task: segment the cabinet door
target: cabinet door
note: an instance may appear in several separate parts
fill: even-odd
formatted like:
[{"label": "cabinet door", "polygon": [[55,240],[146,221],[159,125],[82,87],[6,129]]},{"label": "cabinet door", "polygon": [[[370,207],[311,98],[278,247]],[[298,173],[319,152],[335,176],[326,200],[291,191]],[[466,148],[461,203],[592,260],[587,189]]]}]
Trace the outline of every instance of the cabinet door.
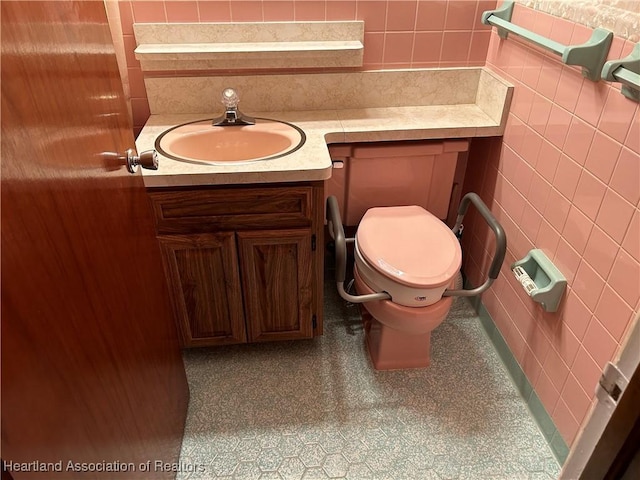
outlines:
[{"label": "cabinet door", "polygon": [[311,338],[313,334],[312,289],[313,268],[311,230],[278,230],[238,232],[244,300],[249,342],[261,341]]},{"label": "cabinet door", "polygon": [[184,347],[241,343],[246,342],[246,335],[235,238],[232,232],[218,234],[170,235],[158,237],[163,253],[163,259],[171,294],[173,307],[181,332]]}]

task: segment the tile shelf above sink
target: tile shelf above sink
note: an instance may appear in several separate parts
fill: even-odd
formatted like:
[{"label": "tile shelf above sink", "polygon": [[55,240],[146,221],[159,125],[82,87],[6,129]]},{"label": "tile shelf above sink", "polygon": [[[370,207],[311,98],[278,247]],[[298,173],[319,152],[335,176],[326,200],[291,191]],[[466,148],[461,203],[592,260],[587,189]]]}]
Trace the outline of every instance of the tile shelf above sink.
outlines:
[{"label": "tile shelf above sink", "polygon": [[187,70],[298,68],[338,67],[347,68],[362,66],[364,25],[363,21],[344,21],[340,22],[291,22],[160,24],[133,24],[137,45],[135,55],[144,71]]}]

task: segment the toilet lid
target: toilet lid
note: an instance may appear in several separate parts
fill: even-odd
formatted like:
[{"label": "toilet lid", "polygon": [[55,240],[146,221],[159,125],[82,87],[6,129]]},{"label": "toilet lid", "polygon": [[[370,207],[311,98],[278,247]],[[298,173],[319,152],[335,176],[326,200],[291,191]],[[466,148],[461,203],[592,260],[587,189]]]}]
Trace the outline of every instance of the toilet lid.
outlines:
[{"label": "toilet lid", "polygon": [[439,219],[421,207],[417,206],[402,206],[398,207],[379,207],[369,209],[362,219],[356,234],[357,249],[370,265],[385,276],[404,285],[421,288],[437,287],[449,282],[460,271],[462,255],[458,240],[450,229]]}]

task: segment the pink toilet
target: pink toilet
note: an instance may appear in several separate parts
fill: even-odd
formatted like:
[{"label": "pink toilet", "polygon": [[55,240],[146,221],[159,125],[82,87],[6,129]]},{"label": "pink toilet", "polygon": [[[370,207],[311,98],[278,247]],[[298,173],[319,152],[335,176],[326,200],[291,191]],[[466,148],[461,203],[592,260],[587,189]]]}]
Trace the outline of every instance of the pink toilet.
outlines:
[{"label": "pink toilet", "polygon": [[357,294],[369,294],[381,291],[389,293],[393,300],[379,300],[363,304],[367,346],[375,368],[381,370],[426,367],[430,362],[430,334],[446,317],[453,301],[453,297],[441,297],[445,290],[454,286],[454,280],[460,272],[462,254],[458,239],[444,223],[423,208],[416,206],[370,208],[362,218],[355,238],[355,266],[354,271],[355,287]]},{"label": "pink toilet", "polygon": [[[435,181],[430,177],[430,189],[418,182],[408,189],[407,195],[421,205],[403,204],[401,197],[402,188],[393,188],[389,194],[381,182],[373,183],[368,175],[365,182],[352,166],[357,164],[347,154],[340,158],[341,170],[328,185],[327,216],[329,231],[335,242],[337,290],[343,299],[361,305],[367,347],[374,367],[379,370],[418,368],[430,366],[430,334],[446,318],[455,296],[475,296],[487,289],[498,276],[506,250],[506,237],[502,228],[479,197],[472,192],[464,196],[456,213],[450,208],[456,159],[460,149],[451,155],[460,143],[441,143],[441,153],[434,153],[436,146],[432,141],[419,151],[421,156],[426,151],[433,159],[413,155],[413,151],[403,150],[403,157],[380,163],[387,170],[400,168],[405,163],[407,172],[416,171],[412,166],[424,163],[425,159],[435,162],[430,174],[448,171],[448,183],[444,186],[443,175]],[[460,272],[462,256],[460,244],[456,235],[462,230],[462,220],[471,202],[496,235],[496,251],[485,282],[477,288],[462,290]],[[354,277],[355,295],[345,290],[347,243],[354,243]],[[355,238],[345,238],[341,214],[345,215],[349,225],[358,224]],[[443,221],[451,212],[456,224],[451,230]],[[437,166],[441,163],[446,164],[453,162],[454,167]],[[358,149],[351,147],[350,155],[358,154]],[[386,174],[378,169],[379,178],[384,179]],[[361,163],[371,154],[366,150]],[[438,217],[429,211],[438,211]]]}]

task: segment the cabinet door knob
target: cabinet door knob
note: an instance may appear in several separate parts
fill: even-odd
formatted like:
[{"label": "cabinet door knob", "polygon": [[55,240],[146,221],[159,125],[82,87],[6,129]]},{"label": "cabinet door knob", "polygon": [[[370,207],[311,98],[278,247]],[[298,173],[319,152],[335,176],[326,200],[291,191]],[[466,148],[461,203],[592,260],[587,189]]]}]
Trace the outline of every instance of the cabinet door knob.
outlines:
[{"label": "cabinet door knob", "polygon": [[139,156],[134,149],[128,149],[126,152],[126,162],[128,171],[133,174],[137,171],[137,167],[140,166],[145,169],[156,170],[158,169],[158,156],[156,150],[149,150],[142,152]]}]

